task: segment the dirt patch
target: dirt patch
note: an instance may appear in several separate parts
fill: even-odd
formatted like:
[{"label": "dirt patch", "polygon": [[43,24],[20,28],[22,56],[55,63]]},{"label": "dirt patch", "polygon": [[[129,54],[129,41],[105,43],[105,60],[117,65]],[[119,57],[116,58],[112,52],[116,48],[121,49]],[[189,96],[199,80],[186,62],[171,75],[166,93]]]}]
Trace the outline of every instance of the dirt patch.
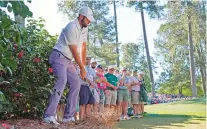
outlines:
[{"label": "dirt patch", "polygon": [[21,119],[17,120],[12,120],[0,121],[0,128],[6,128],[11,129],[9,128],[18,129],[69,129],[67,128],[74,129],[110,129],[115,128],[114,125],[117,121],[119,117],[118,112],[116,111],[111,110],[107,110],[103,113],[101,113],[88,117],[87,119],[74,122],[66,123],[60,123],[62,124],[58,126],[56,125],[44,123],[42,120]]}]

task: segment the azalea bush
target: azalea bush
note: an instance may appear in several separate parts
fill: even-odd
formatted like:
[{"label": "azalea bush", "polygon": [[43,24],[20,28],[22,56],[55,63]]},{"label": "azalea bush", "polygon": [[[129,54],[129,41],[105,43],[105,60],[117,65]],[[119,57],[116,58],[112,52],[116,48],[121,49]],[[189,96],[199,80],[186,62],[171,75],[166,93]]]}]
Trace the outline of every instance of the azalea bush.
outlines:
[{"label": "azalea bush", "polygon": [[[41,116],[47,103],[48,98],[49,94],[54,82],[54,77],[52,74],[53,70],[48,63],[48,58],[51,51],[56,41],[57,36],[53,36],[48,33],[44,28],[44,20],[40,18],[40,20],[28,19],[28,25],[24,28],[20,28],[17,23],[10,18],[4,10],[0,10],[0,38],[1,36],[0,43],[0,90],[4,99],[0,99],[0,118],[21,117],[28,117],[37,118]],[[25,7],[24,3],[16,1],[17,4],[13,4],[16,2],[8,3],[0,3],[1,6],[6,7],[10,9],[21,4],[21,8]],[[31,12],[28,9],[28,15]],[[16,11],[13,9],[14,13]]]}]

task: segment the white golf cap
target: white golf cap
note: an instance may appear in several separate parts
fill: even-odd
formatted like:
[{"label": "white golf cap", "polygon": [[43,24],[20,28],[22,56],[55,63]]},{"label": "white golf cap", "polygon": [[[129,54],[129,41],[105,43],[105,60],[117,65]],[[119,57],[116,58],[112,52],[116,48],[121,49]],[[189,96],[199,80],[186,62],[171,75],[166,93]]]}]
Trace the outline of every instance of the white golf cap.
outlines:
[{"label": "white golf cap", "polygon": [[112,65],[108,67],[108,69],[112,69],[116,68]]},{"label": "white golf cap", "polygon": [[140,75],[144,75],[144,72],[140,71],[142,72],[139,72]]},{"label": "white golf cap", "polygon": [[92,10],[88,7],[84,6],[86,7],[82,7],[79,11],[79,15],[80,14],[86,17],[87,17],[90,22],[95,22],[95,19],[94,19]]},{"label": "white golf cap", "polygon": [[95,59],[93,58],[91,58],[91,63],[97,63]]},{"label": "white golf cap", "polygon": [[127,68],[126,67],[122,67],[121,70],[124,71],[122,70],[127,70]]},{"label": "white golf cap", "polygon": [[92,56],[88,55],[87,55],[86,58],[90,58],[91,60]]}]

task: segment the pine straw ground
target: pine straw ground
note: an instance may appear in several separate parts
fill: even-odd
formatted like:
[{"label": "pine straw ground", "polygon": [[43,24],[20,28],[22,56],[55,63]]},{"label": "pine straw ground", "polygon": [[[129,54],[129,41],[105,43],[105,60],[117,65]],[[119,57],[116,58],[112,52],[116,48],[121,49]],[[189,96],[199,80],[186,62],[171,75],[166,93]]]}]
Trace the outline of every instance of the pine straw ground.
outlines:
[{"label": "pine straw ground", "polygon": [[67,128],[74,129],[110,129],[115,128],[114,125],[119,118],[118,111],[111,110],[107,109],[109,110],[105,110],[103,114],[100,113],[100,114],[93,115],[84,120],[81,120],[76,122],[66,123],[60,123],[62,124],[58,126],[56,125],[44,123],[42,120],[36,120],[24,119],[14,120],[0,121],[0,129],[3,128],[2,125],[2,124],[7,125],[9,129],[11,128],[16,129],[69,129]]}]

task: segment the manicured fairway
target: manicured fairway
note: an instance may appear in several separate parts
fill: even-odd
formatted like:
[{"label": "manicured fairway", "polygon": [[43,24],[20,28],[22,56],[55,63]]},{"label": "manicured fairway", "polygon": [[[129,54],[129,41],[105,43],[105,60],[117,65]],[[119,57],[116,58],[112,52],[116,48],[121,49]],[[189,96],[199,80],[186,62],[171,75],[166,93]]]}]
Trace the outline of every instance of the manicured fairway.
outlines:
[{"label": "manicured fairway", "polygon": [[145,112],[146,110],[147,114],[145,117],[140,119],[134,118],[128,121],[122,121],[118,122],[116,127],[120,128],[141,129],[162,129],[160,128],[169,129],[205,129],[206,127],[206,99],[193,99],[195,100],[190,100],[175,102],[164,104],[149,105],[145,106]]}]

